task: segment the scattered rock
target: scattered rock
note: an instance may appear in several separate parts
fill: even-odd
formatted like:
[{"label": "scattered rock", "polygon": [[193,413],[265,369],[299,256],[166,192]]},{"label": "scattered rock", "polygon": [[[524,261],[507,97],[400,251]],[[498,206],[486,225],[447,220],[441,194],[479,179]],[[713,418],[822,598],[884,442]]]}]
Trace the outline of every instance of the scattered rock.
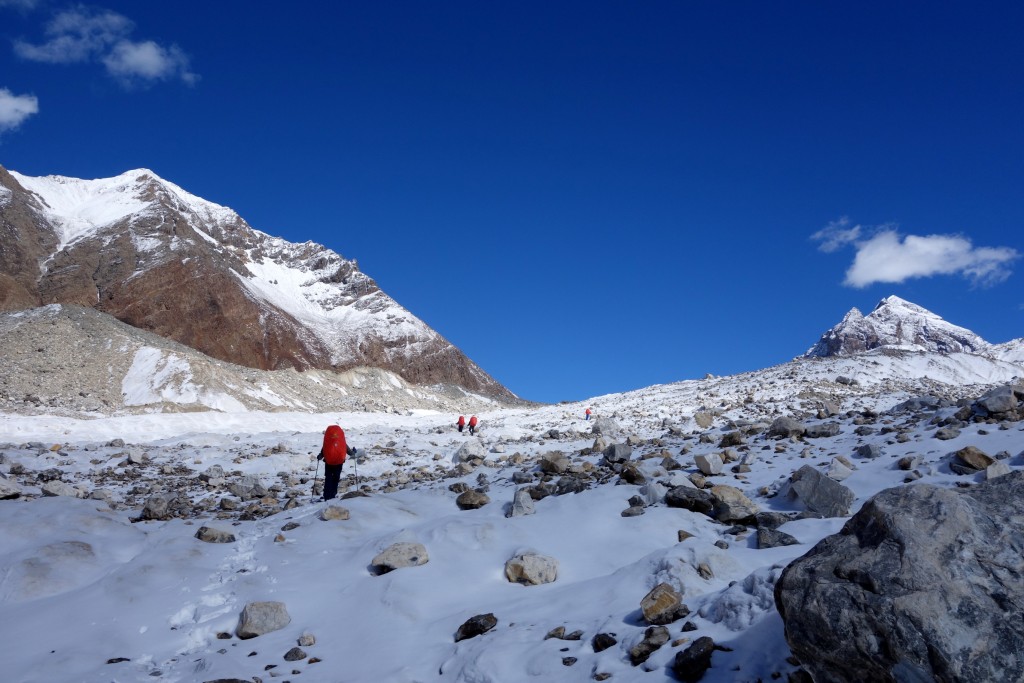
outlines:
[{"label": "scattered rock", "polygon": [[715,647],[714,641],[709,637],[705,636],[699,638],[684,650],[676,654],[672,668],[673,672],[677,678],[685,683],[695,683],[700,680],[711,665],[712,654]]},{"label": "scattered rock", "polygon": [[742,523],[751,522],[759,510],[758,506],[737,488],[726,485],[716,485],[709,490],[714,503],[713,510],[713,516],[721,522],[732,523]]},{"label": "scattered rock", "polygon": [[721,457],[717,454],[701,454],[694,457],[695,464],[702,473],[708,476],[720,474],[724,464]]},{"label": "scattered rock", "polygon": [[604,633],[599,633],[594,636],[591,642],[592,647],[595,653],[603,651],[617,644],[617,640],[614,636],[614,634]]},{"label": "scattered rock", "polygon": [[660,583],[651,590],[641,601],[641,610],[646,621],[653,625],[663,625],[668,624],[689,613],[681,601],[681,595],[669,583]]},{"label": "scattered rock", "polygon": [[195,533],[195,538],[208,543],[232,543],[236,541],[236,537],[231,532],[211,527],[203,526]]},{"label": "scattered rock", "polygon": [[292,647],[284,656],[284,660],[290,662],[295,661],[299,661],[307,657],[307,653],[299,647]]},{"label": "scattered rock", "polygon": [[527,489],[518,489],[515,494],[509,514],[510,517],[516,517],[535,514],[534,500]]},{"label": "scattered rock", "polygon": [[807,429],[798,421],[790,417],[783,416],[774,420],[770,426],[767,433],[768,437],[784,438],[804,435]]},{"label": "scattered rock", "polygon": [[665,502],[670,507],[681,508],[704,514],[711,514],[714,507],[714,500],[709,492],[700,489],[684,486],[675,486],[666,493]]},{"label": "scattered rock", "polygon": [[462,624],[457,631],[455,635],[455,642],[475,637],[483,634],[494,628],[497,624],[497,620],[493,613],[487,613],[472,617]]},{"label": "scattered rock", "polygon": [[456,499],[456,504],[460,510],[470,510],[479,509],[490,502],[490,498],[484,493],[471,489],[459,495]]},{"label": "scattered rock", "polygon": [[997,461],[979,449],[973,446],[968,446],[957,451],[953,454],[962,464],[977,471],[984,470]]},{"label": "scattered rock", "polygon": [[334,520],[338,521],[342,521],[350,519],[350,512],[348,509],[337,505],[329,504],[322,509],[319,516],[322,521],[330,521]]},{"label": "scattered rock", "polygon": [[763,528],[759,528],[757,534],[758,548],[761,549],[792,545],[796,545],[800,543],[796,538],[791,535],[776,529]]},{"label": "scattered rock", "polygon": [[653,652],[657,650],[670,640],[670,634],[667,627],[658,625],[646,628],[644,639],[630,650],[630,660],[633,666],[637,666],[647,660]]}]

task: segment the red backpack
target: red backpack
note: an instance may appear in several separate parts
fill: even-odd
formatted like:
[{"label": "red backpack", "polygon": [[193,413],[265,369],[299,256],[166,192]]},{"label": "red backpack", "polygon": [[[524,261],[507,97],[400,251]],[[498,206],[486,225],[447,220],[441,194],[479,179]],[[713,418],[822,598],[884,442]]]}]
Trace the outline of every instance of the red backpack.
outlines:
[{"label": "red backpack", "polygon": [[331,465],[342,465],[346,461],[347,453],[347,445],[344,432],[340,426],[336,425],[330,425],[325,432],[322,450],[324,457],[324,463]]}]

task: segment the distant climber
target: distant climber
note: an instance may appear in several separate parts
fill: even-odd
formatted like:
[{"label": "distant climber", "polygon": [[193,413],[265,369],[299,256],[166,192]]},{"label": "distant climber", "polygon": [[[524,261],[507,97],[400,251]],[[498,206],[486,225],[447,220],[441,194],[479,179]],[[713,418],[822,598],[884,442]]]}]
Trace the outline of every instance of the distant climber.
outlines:
[{"label": "distant climber", "polygon": [[466,421],[464,415],[460,415],[457,421],[456,425],[459,432],[461,433],[466,425]]},{"label": "distant climber", "polygon": [[469,419],[468,426],[470,435],[476,434],[474,433],[478,424],[478,418],[474,415]]},{"label": "distant climber", "polygon": [[336,497],[341,473],[347,456],[355,453],[356,449],[347,445],[345,434],[341,427],[337,425],[331,425],[325,430],[322,448],[316,458],[325,462],[324,500],[330,500]]},{"label": "distant climber", "polygon": [[592,413],[591,408],[587,407],[585,411],[585,420],[589,420],[590,418]]}]

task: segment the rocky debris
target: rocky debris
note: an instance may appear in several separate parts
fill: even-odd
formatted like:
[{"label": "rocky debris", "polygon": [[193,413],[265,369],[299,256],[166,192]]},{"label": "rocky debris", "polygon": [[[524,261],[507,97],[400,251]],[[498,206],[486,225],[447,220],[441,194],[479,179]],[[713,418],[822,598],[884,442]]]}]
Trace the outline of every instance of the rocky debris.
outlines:
[{"label": "rocky debris", "polygon": [[594,652],[597,653],[601,652],[617,644],[617,640],[614,634],[606,633],[598,633],[592,638],[591,643]]},{"label": "rocky debris", "polygon": [[475,637],[483,634],[494,628],[497,624],[497,619],[493,613],[487,613],[474,616],[469,619],[459,627],[455,635],[455,642]]},{"label": "rocky debris", "polygon": [[806,429],[803,424],[793,418],[786,416],[782,416],[775,419],[771,424],[767,432],[767,437],[782,438],[797,437],[805,435]]},{"label": "rocky debris", "polygon": [[673,622],[689,614],[689,610],[682,602],[682,595],[671,585],[663,582],[654,587],[641,601],[641,610],[645,620],[651,625],[665,625]]},{"label": "rocky debris", "polygon": [[718,485],[710,488],[710,494],[713,500],[713,506],[712,515],[721,522],[730,523],[753,523],[754,516],[759,512],[759,507],[737,488],[726,485]]},{"label": "rocky debris", "polygon": [[229,483],[227,487],[229,492],[244,501],[262,498],[268,494],[268,489],[263,485],[258,476],[254,475],[245,475],[237,481]]},{"label": "rocky debris", "polygon": [[482,507],[490,502],[490,498],[484,493],[474,489],[470,489],[459,495],[456,499],[456,504],[460,510],[474,510]]},{"label": "rocky debris", "polygon": [[720,455],[712,453],[713,454],[699,454],[694,457],[695,466],[705,475],[710,476],[720,474],[724,465],[723,461]]},{"label": "rocky debris", "polygon": [[350,512],[347,508],[337,505],[329,504],[320,511],[319,518],[323,521],[344,521],[350,519]]},{"label": "rocky debris", "polygon": [[535,509],[533,499],[528,490],[524,489],[518,489],[515,493],[508,516],[512,517],[516,517],[535,514]]},{"label": "rocky debris", "polygon": [[810,465],[804,465],[790,476],[790,490],[805,506],[809,511],[821,514],[826,517],[840,517],[848,515],[851,506],[855,498],[854,494],[851,490],[827,477]]},{"label": "rocky debris", "polygon": [[390,546],[373,558],[370,566],[378,576],[400,568],[410,567],[423,565],[430,560],[426,549],[422,544],[413,542],[399,542]]},{"label": "rocky debris", "polygon": [[819,542],[808,554],[787,566],[775,588],[775,597],[791,649],[814,679],[843,682],[875,680],[944,681],[1024,680],[1024,623],[1018,618],[1024,601],[1024,583],[1020,580],[1024,550],[1021,522],[1024,517],[1024,472],[1016,471],[994,480],[961,490],[922,485],[897,487],[877,493],[838,533]]},{"label": "rocky debris", "polygon": [[764,549],[792,545],[796,545],[800,543],[796,538],[789,534],[775,529],[763,528],[759,528],[757,532],[758,549]]},{"label": "rocky debris", "polygon": [[220,485],[224,483],[226,478],[226,473],[221,465],[214,465],[198,475],[198,478],[202,481],[212,486]]},{"label": "rocky debris", "polygon": [[236,542],[236,537],[231,532],[206,526],[202,526],[195,534],[195,538],[208,543],[231,543]]},{"label": "rocky debris", "polygon": [[670,634],[667,627],[658,625],[647,627],[642,641],[629,650],[630,661],[633,666],[637,666],[647,661],[651,654],[657,650],[670,640]]},{"label": "rocky debris", "polygon": [[695,641],[684,650],[677,653],[672,666],[673,672],[677,679],[686,683],[695,683],[700,680],[711,666],[712,655],[715,648],[715,643],[710,637],[702,636]]},{"label": "rocky debris", "polygon": [[292,621],[284,602],[264,601],[262,602],[251,602],[246,605],[240,615],[239,623],[236,629],[236,635],[242,639],[249,639],[284,628]]}]

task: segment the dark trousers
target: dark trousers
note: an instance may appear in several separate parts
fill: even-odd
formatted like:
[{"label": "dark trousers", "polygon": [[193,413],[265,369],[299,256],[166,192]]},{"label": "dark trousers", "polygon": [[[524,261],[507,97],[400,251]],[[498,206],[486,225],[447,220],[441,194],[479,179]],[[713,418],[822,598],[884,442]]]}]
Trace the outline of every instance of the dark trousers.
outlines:
[{"label": "dark trousers", "polygon": [[343,468],[343,464],[333,465],[325,463],[324,500],[334,499],[337,495],[341,473]]}]

